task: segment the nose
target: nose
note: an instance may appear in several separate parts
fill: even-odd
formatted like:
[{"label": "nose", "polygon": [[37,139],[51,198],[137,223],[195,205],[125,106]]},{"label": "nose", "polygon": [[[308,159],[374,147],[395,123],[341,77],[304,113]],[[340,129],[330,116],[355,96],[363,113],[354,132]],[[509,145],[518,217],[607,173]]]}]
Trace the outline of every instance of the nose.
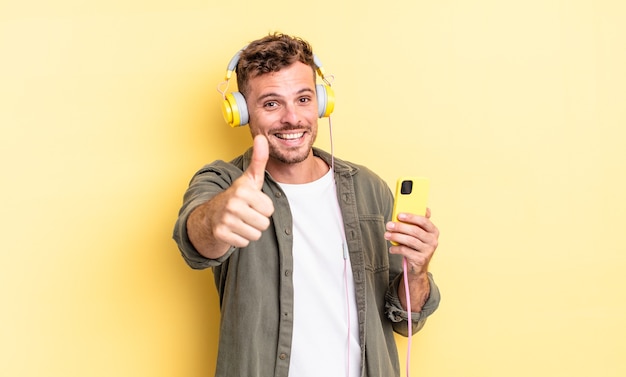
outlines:
[{"label": "nose", "polygon": [[298,108],[296,105],[292,103],[287,103],[283,108],[282,118],[281,120],[283,124],[297,125],[300,121],[300,116]]}]

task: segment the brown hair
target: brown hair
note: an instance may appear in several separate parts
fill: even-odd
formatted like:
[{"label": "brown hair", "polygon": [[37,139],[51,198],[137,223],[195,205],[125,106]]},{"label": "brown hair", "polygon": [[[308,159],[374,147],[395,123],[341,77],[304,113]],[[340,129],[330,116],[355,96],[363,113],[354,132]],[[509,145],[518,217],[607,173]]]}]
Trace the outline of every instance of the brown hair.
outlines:
[{"label": "brown hair", "polygon": [[276,72],[298,61],[308,65],[312,67],[312,73],[315,81],[315,66],[312,48],[309,43],[300,38],[280,33],[274,33],[252,42],[242,50],[236,70],[238,87],[239,91],[245,95],[248,89],[247,86],[249,79],[268,73]]}]

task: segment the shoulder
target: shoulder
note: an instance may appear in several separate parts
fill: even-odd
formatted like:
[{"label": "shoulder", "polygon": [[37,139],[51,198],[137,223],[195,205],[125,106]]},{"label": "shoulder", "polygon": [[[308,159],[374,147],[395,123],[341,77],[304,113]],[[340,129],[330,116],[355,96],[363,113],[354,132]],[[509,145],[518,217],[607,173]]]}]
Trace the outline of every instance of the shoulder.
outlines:
[{"label": "shoulder", "polygon": [[315,156],[319,157],[323,160],[330,166],[334,163],[336,173],[343,175],[357,176],[361,179],[364,179],[384,182],[377,174],[366,166],[336,157],[331,156],[328,152],[317,148],[313,148],[313,152]]},{"label": "shoulder", "polygon": [[345,171],[349,171],[355,182],[355,185],[365,185],[378,191],[388,191],[388,185],[375,171],[364,165],[346,160],[336,159],[336,165],[342,166],[346,167]]},{"label": "shoulder", "polygon": [[[334,160],[334,164],[336,176],[340,179],[345,179],[352,180],[355,191],[360,192],[367,192],[367,193],[385,197],[392,194],[389,187],[385,181],[375,172],[366,166],[361,164],[335,157]],[[330,166],[332,162],[330,154],[319,149],[314,149],[314,154],[324,160]]]},{"label": "shoulder", "polygon": [[229,162],[221,160],[217,160],[207,164],[197,171],[193,177],[191,182],[204,181],[222,181],[229,185],[231,183],[243,174],[244,155],[241,155]]}]

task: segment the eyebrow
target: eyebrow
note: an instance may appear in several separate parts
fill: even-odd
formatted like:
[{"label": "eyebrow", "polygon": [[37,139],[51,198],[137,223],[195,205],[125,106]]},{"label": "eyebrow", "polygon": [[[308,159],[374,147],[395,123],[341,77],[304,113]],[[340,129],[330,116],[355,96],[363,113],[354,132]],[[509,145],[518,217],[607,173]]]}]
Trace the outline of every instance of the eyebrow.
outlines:
[{"label": "eyebrow", "polygon": [[[276,97],[281,98],[284,96],[277,94],[279,93],[272,92],[261,95],[258,99],[258,101],[261,101],[269,97]],[[310,93],[314,94],[316,92],[310,88],[303,88],[296,92],[296,94]]]}]

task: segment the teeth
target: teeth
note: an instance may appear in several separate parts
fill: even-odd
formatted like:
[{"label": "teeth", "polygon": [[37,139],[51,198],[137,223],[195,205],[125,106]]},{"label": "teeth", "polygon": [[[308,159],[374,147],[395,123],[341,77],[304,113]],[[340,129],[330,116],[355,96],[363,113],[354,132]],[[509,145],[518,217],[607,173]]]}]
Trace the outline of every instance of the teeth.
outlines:
[{"label": "teeth", "polygon": [[276,136],[282,139],[284,139],[288,140],[300,138],[302,137],[304,133],[302,132],[298,133],[282,134],[277,134]]}]

